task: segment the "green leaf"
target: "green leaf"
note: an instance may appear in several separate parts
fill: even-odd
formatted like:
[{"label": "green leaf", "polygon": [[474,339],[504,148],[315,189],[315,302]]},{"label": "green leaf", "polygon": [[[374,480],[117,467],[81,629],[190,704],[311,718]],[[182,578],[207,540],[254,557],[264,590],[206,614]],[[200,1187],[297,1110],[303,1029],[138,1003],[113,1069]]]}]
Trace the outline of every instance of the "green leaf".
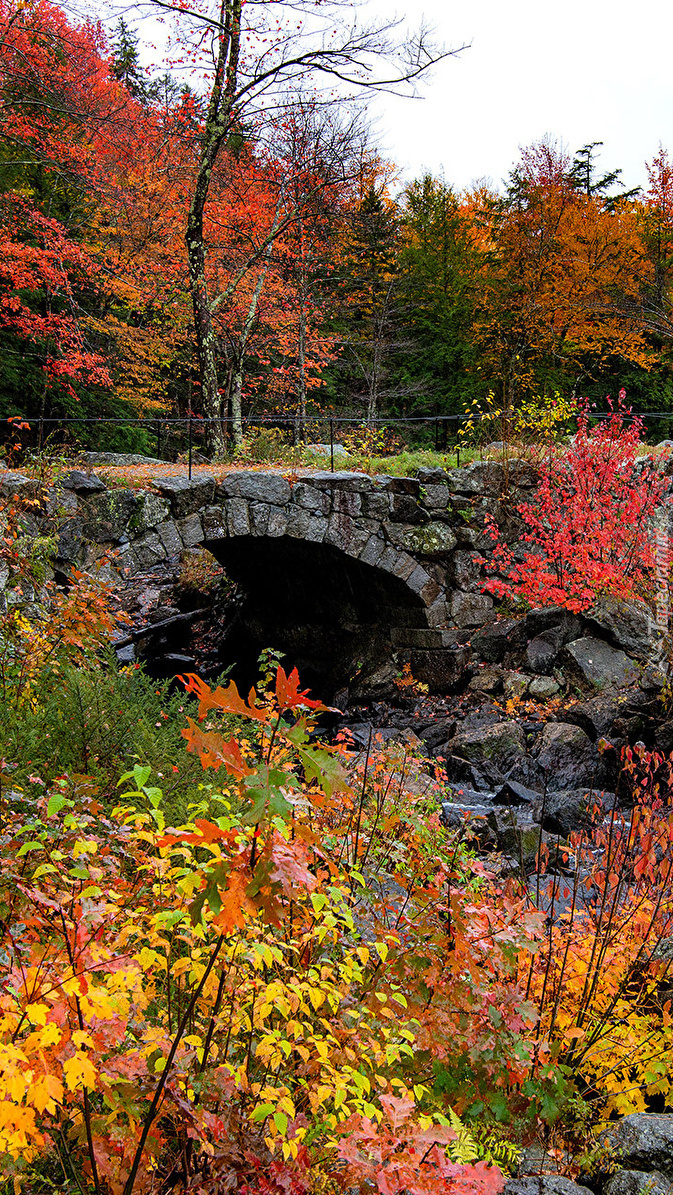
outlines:
[{"label": "green leaf", "polygon": [[52,817],[59,813],[62,808],[66,807],[73,808],[73,802],[60,793],[53,793],[49,799],[47,807],[47,817]]},{"label": "green leaf", "polygon": [[273,1113],[275,1105],[267,1103],[256,1108],[252,1113],[250,1119],[256,1123],[261,1123],[268,1116]]},{"label": "green leaf", "polygon": [[133,774],[137,787],[139,790],[143,789],[151,773],[151,766],[143,766],[136,764],[133,769]]},{"label": "green leaf", "polygon": [[287,1115],[277,1109],[273,1114],[273,1120],[277,1130],[281,1135],[286,1136],[288,1125],[288,1119]]}]

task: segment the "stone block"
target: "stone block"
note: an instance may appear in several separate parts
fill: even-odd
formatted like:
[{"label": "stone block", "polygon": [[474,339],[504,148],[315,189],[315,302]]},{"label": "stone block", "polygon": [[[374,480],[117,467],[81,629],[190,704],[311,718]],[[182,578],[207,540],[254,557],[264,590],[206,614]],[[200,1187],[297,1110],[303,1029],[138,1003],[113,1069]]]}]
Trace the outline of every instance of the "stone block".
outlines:
[{"label": "stone block", "polygon": [[195,513],[177,522],[177,527],[183,543],[186,548],[196,546],[203,542],[204,537],[201,516]]},{"label": "stone block", "polygon": [[287,513],[285,509],[275,506],[270,506],[267,526],[266,535],[273,538],[278,538],[284,536],[287,530]]},{"label": "stone block", "polygon": [[359,559],[362,563],[377,566],[386,548],[385,540],[377,536],[370,536],[365,546],[359,555]]},{"label": "stone block", "polygon": [[292,488],[292,504],[296,505],[324,516],[328,516],[330,509],[330,498],[328,494],[303,482],[299,482]]},{"label": "stone block", "polygon": [[287,513],[287,525],[286,534],[291,537],[303,539],[313,542],[322,542],[327,531],[328,521],[325,517],[317,517],[307,510],[290,506]]},{"label": "stone block", "polygon": [[429,522],[430,517],[424,508],[416,498],[408,494],[401,494],[393,493],[390,498],[390,519],[394,522],[418,526]]},{"label": "stone block", "polygon": [[336,514],[330,518],[327,533],[325,537],[325,542],[334,545],[352,556],[359,556],[369,539],[371,534],[370,528],[344,515]]},{"label": "stone block", "polygon": [[152,492],[144,492],[138,495],[139,501],[128,522],[128,533],[137,533],[151,529],[169,518],[171,507],[167,500]]},{"label": "stone block", "polygon": [[465,591],[475,591],[480,581],[481,575],[481,558],[480,553],[463,549],[459,549],[454,552],[448,566],[448,578],[452,584]]},{"label": "stone block", "polygon": [[385,524],[384,529],[387,536],[395,545],[417,555],[427,556],[431,558],[442,558],[454,550],[458,541],[451,528],[442,522],[432,521],[421,527],[390,523]]},{"label": "stone block", "polygon": [[352,518],[358,518],[362,513],[362,496],[359,492],[344,490],[336,490],[332,499],[332,511],[336,514],[342,514]]},{"label": "stone block", "polygon": [[430,484],[423,487],[420,500],[427,509],[432,511],[437,510],[445,510],[449,505],[449,489],[447,484]]},{"label": "stone block", "polygon": [[69,490],[76,493],[89,494],[97,493],[105,491],[107,487],[103,481],[94,474],[90,475],[78,470],[73,470],[61,476],[58,480],[58,484],[65,490]]},{"label": "stone block", "polygon": [[243,498],[229,498],[224,505],[226,512],[226,519],[228,532],[231,537],[240,536],[246,536],[250,535],[249,503]]},{"label": "stone block", "polygon": [[372,479],[367,474],[355,472],[338,472],[318,471],[303,478],[305,484],[325,489],[366,492],[372,491]]},{"label": "stone block", "polygon": [[226,518],[226,510],[223,506],[218,505],[205,508],[202,517],[205,540],[215,540],[226,538],[228,534]]},{"label": "stone block", "polygon": [[110,542],[119,541],[128,531],[129,524],[140,505],[141,497],[138,493],[121,488],[94,495],[88,499],[82,513],[84,520],[84,535],[86,539],[102,542]]},{"label": "stone block", "polygon": [[376,488],[389,493],[410,495],[416,497],[420,495],[420,483],[418,478],[404,477],[397,477],[385,475],[375,475],[374,480]]},{"label": "stone block", "polygon": [[495,613],[493,600],[489,595],[457,591],[452,595],[451,604],[451,617],[456,624],[461,627],[479,627],[495,619]]},{"label": "stone block", "polygon": [[206,506],[212,504],[215,491],[215,479],[210,476],[201,476],[191,480],[184,478],[159,478],[155,483],[157,489],[170,503],[172,515],[179,519],[183,519]]},{"label": "stone block", "polygon": [[261,503],[250,503],[249,508],[249,517],[252,534],[261,537],[267,535],[270,514],[275,508],[267,504]]},{"label": "stone block", "polygon": [[160,537],[154,532],[148,532],[133,541],[131,550],[137,565],[140,570],[152,567],[160,561],[166,559],[166,550]]},{"label": "stone block", "polygon": [[566,644],[565,652],[569,660],[584,679],[598,689],[622,688],[637,681],[640,675],[640,669],[624,652],[614,648],[600,640],[588,636]]},{"label": "stone block", "polygon": [[218,487],[218,493],[229,498],[243,498],[251,501],[260,502],[281,506],[288,504],[291,499],[291,488],[289,482],[279,474],[274,472],[254,472],[233,472],[224,477]]},{"label": "stone block", "polygon": [[363,512],[367,517],[379,520],[384,520],[388,517],[390,509],[390,495],[386,492],[375,492],[361,495]]},{"label": "stone block", "polygon": [[156,532],[160,539],[168,556],[176,556],[182,549],[183,545],[175,524],[172,520],[167,520],[157,526]]}]

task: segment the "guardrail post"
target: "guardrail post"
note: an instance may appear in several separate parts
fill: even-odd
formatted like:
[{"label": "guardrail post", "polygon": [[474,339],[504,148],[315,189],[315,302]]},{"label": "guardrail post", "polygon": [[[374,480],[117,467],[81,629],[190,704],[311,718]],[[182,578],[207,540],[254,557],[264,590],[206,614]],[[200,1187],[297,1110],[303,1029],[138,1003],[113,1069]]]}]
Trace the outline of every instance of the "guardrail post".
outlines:
[{"label": "guardrail post", "polygon": [[330,418],[329,422],[330,426],[330,464],[331,472],[334,472],[334,435],[333,418]]},{"label": "guardrail post", "polygon": [[188,475],[190,482],[192,478],[192,419],[190,415],[188,422]]},{"label": "guardrail post", "polygon": [[161,445],[160,441],[161,429],[160,421],[157,417],[156,427],[157,445],[157,456],[159,459],[161,454],[160,451]]}]

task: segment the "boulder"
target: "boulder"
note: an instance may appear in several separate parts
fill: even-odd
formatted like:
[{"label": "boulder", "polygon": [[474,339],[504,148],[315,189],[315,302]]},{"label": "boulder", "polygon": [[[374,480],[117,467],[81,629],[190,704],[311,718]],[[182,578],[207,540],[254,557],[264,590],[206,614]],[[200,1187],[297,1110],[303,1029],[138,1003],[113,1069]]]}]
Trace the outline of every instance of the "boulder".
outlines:
[{"label": "boulder", "polygon": [[451,603],[451,617],[459,627],[479,627],[492,620],[495,616],[493,599],[489,595],[474,593],[467,593],[460,590],[453,593]]},{"label": "boulder", "polygon": [[623,712],[627,705],[627,698],[624,694],[620,695],[600,694],[590,699],[577,704],[565,711],[564,715],[568,722],[580,726],[593,741],[608,736],[615,721]]},{"label": "boulder", "polygon": [[546,724],[540,736],[537,761],[547,777],[548,787],[557,791],[595,782],[598,766],[598,758],[596,750],[586,733],[578,726],[566,723],[550,723]]},{"label": "boulder", "polygon": [[494,835],[499,850],[513,857],[520,867],[522,861],[526,870],[535,865],[541,842],[547,838],[541,826],[533,820],[532,810],[513,807],[503,808],[493,807],[488,811],[487,823]]},{"label": "boulder", "polygon": [[657,631],[651,611],[645,602],[637,600],[626,600],[608,596],[598,598],[586,616],[591,629],[597,629],[609,638],[616,645],[630,655],[645,659],[651,654],[660,635]]},{"label": "boulder", "polygon": [[560,686],[551,676],[537,676],[530,681],[528,688],[530,696],[539,700],[545,700],[554,696],[560,691]]},{"label": "boulder", "polygon": [[475,653],[489,663],[498,663],[502,661],[506,654],[524,646],[526,641],[524,620],[504,618],[481,630],[472,636],[472,647]]},{"label": "boulder", "polygon": [[626,1169],[652,1172],[660,1172],[669,1177],[673,1177],[673,1113],[632,1113],[621,1120],[608,1126],[599,1136],[599,1142],[613,1150]]},{"label": "boulder", "polygon": [[589,1188],[575,1183],[566,1177],[559,1175],[542,1175],[538,1176],[527,1176],[508,1180],[504,1186],[503,1195],[593,1195]]},{"label": "boulder", "polygon": [[597,822],[607,811],[611,810],[616,799],[614,793],[607,793],[585,788],[581,788],[562,791],[548,792],[538,806],[537,815],[543,828],[551,833],[559,834],[565,839],[571,834]]},{"label": "boulder", "polygon": [[458,830],[476,838],[482,848],[493,848],[496,844],[496,838],[494,832],[489,823],[488,816],[491,811],[490,807],[485,805],[468,805],[457,802],[443,802],[441,808],[441,820],[448,829]]},{"label": "boulder", "polygon": [[468,689],[474,692],[497,693],[503,688],[503,679],[501,670],[493,666],[486,666],[479,669],[469,682]]},{"label": "boulder", "polygon": [[531,672],[540,675],[550,675],[557,660],[562,644],[561,632],[556,629],[551,629],[541,633],[531,640],[527,646],[525,655],[526,665]]},{"label": "boulder", "polygon": [[540,793],[510,779],[506,781],[494,795],[494,804],[499,805],[528,806],[532,807],[540,801]]},{"label": "boulder", "polygon": [[502,782],[517,762],[526,752],[525,734],[518,723],[513,721],[502,721],[486,727],[457,733],[451,742],[451,754],[463,759],[475,766],[486,779],[495,783]]},{"label": "boulder", "polygon": [[673,1191],[673,1181],[659,1171],[623,1170],[614,1174],[608,1179],[603,1188],[603,1195],[670,1195]]},{"label": "boulder", "polygon": [[552,606],[532,610],[526,615],[525,620],[526,631],[528,638],[532,638],[546,631],[554,629],[560,632],[563,644],[582,635],[582,624],[580,619],[565,608],[560,606]]},{"label": "boulder", "polygon": [[516,700],[520,699],[529,688],[530,678],[523,673],[516,671],[510,671],[503,674],[503,687],[506,698]]},{"label": "boulder", "polygon": [[581,676],[597,689],[623,688],[637,681],[640,675],[640,669],[625,653],[593,637],[588,636],[568,643],[565,649],[568,659]]}]

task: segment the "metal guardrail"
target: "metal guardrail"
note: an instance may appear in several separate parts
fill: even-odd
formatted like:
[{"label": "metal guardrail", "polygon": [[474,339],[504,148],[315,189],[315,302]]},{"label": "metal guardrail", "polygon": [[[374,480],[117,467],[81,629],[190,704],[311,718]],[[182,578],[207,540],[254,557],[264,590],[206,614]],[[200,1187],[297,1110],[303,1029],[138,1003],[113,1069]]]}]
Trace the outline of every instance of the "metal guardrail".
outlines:
[{"label": "metal guardrail", "polygon": [[[162,433],[166,433],[164,447],[170,430],[185,429],[188,475],[191,480],[195,442],[208,424],[219,424],[225,431],[234,425],[232,417],[214,418],[189,415],[185,416],[159,416],[149,419],[109,416],[13,417],[7,421],[15,430],[37,430],[37,451],[42,451],[50,427],[115,426],[135,429],[157,437],[157,458],[162,455]],[[367,420],[361,416],[329,415],[308,415],[303,427],[314,429],[325,428],[329,435],[324,441],[326,447],[329,442],[331,470],[335,470],[335,431],[342,427],[361,427],[366,429],[425,426],[433,429],[435,451],[447,451],[450,425],[458,425],[468,420],[471,416],[454,414],[438,415],[430,416],[379,417]],[[295,416],[248,416],[243,421],[244,429],[257,428],[286,428],[293,430],[298,426]],[[640,413],[631,411],[631,416],[645,421],[665,419],[671,423],[673,432],[673,411]],[[588,418],[595,420],[610,418],[610,412],[592,412]],[[455,445],[458,463],[460,458],[460,445]]]}]

